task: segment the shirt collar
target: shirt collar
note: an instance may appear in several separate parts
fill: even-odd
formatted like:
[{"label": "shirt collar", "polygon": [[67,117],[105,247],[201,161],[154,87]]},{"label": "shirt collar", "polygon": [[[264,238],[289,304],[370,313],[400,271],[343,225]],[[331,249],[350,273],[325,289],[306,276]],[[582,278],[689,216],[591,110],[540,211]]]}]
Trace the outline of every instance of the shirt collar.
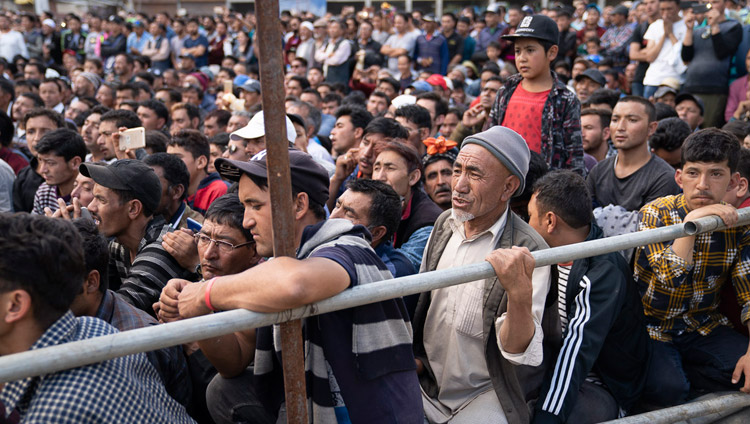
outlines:
[{"label": "shirt collar", "polygon": [[97,311],[95,317],[109,323],[110,322],[114,312],[114,306],[115,300],[113,292],[108,289],[104,294],[103,298]]},{"label": "shirt collar", "polygon": [[466,238],[464,225],[457,220],[454,210],[451,208],[451,215],[448,219],[448,223],[453,231],[458,233],[464,241],[470,242],[478,239],[488,233],[492,235],[492,245],[495,246],[503,232],[506,222],[507,222],[508,212],[510,208],[508,204],[506,209],[499,219],[489,228],[477,234],[470,239]]}]

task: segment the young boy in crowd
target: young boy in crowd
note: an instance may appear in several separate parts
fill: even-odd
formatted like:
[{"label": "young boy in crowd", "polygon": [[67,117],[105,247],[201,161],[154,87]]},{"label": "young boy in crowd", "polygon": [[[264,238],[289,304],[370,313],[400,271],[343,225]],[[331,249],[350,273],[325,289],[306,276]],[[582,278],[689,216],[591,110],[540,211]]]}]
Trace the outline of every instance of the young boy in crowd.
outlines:
[{"label": "young boy in crowd", "polygon": [[502,37],[515,41],[515,64],[520,73],[510,76],[499,92],[490,114],[489,126],[501,125],[512,129],[522,135],[531,150],[542,154],[551,169],[567,168],[585,175],[580,124],[580,103],[573,92],[572,93],[549,67],[558,54],[559,31],[555,21],[543,15],[525,16],[514,33]]}]

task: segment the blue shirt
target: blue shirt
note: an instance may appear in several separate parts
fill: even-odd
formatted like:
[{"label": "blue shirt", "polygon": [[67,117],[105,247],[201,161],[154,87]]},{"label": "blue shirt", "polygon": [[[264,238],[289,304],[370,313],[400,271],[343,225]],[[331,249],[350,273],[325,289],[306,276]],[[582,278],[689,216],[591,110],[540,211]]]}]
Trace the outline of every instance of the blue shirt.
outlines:
[{"label": "blue shirt", "polygon": [[204,54],[200,56],[196,56],[195,59],[196,67],[199,68],[208,65],[208,57],[209,43],[207,39],[204,35],[200,35],[195,39],[189,36],[184,39],[183,44],[183,48],[192,48],[201,45],[203,45],[205,48]]},{"label": "blue shirt", "polygon": [[149,41],[154,40],[150,33],[144,31],[140,38],[139,38],[135,32],[131,32],[127,38],[126,47],[127,53],[131,54],[131,48],[134,47],[139,51],[137,52],[142,52],[146,45]]}]

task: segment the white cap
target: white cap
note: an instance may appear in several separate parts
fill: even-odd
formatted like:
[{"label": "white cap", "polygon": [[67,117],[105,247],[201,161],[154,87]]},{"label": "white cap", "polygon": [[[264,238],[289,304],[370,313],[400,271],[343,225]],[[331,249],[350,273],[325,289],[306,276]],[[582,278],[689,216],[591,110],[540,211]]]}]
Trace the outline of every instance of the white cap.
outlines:
[{"label": "white cap", "polygon": [[411,105],[416,104],[416,96],[403,94],[405,95],[400,95],[393,99],[392,103],[391,104],[397,109],[405,105]]},{"label": "white cap", "polygon": [[311,31],[314,31],[314,27],[312,23],[308,21],[305,21],[300,24],[300,27],[302,27],[306,28]]},{"label": "white cap", "polygon": [[46,25],[54,29],[55,27],[56,29],[56,24],[53,20],[48,18],[49,19],[44,19],[42,22],[43,25]]},{"label": "white cap", "polygon": [[[234,140],[245,139],[254,139],[265,135],[264,118],[263,111],[260,111],[255,114],[248,124],[244,127],[237,130],[230,134],[230,139]],[[287,139],[290,143],[294,143],[296,136],[296,131],[292,122],[288,116],[285,116],[286,120]]]}]

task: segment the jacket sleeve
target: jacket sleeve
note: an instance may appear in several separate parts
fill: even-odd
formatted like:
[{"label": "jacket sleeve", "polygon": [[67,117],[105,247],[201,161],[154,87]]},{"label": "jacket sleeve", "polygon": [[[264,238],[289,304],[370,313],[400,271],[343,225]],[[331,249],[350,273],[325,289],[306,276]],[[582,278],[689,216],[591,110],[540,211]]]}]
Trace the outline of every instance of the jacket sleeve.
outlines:
[{"label": "jacket sleeve", "polygon": [[133,262],[126,278],[122,279],[122,283],[117,293],[134,306],[154,316],[152,306],[159,298],[162,289],[170,279],[179,278],[195,280],[196,276],[181,267],[178,263],[161,245],[161,237],[158,240],[143,248],[138,254]]},{"label": "jacket sleeve", "polygon": [[570,96],[568,101],[565,102],[565,110],[563,120],[563,125],[564,139],[566,143],[567,153],[566,167],[582,176],[586,177],[586,171],[583,156],[583,150],[581,130],[580,103],[575,96]]},{"label": "jacket sleeve", "polygon": [[569,322],[564,336],[563,343],[554,366],[547,375],[537,404],[533,423],[565,423],[575,404],[580,388],[594,366],[607,336],[620,310],[624,301],[626,279],[621,270],[609,262],[600,262],[601,266],[590,270],[578,281],[569,280],[567,285],[576,284],[582,288],[571,302],[567,302],[566,311]]},{"label": "jacket sleeve", "polygon": [[122,36],[115,42],[110,45],[106,45],[102,44],[101,49],[101,57],[108,57],[117,54],[121,52],[125,52],[126,44],[126,40],[124,36]]}]

